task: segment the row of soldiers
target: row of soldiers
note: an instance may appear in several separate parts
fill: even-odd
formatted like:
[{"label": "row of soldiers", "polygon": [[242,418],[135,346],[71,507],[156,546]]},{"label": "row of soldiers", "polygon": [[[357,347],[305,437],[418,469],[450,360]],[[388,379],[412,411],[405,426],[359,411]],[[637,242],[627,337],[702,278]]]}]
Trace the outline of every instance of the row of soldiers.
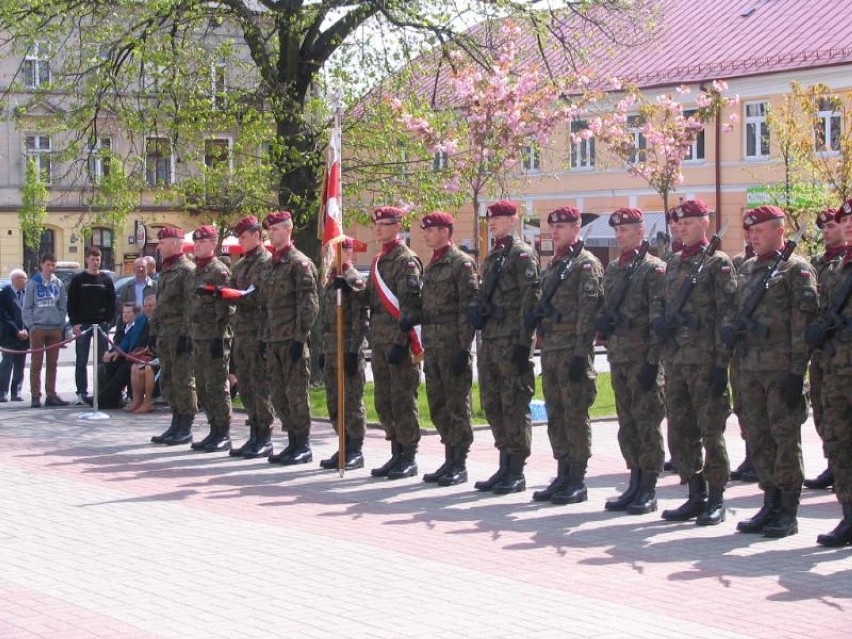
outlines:
[{"label": "row of soldiers", "polygon": [[[167,431],[151,440],[169,445],[191,442],[197,390],[211,426],[208,436],[191,447],[287,465],[311,462],[308,335],[318,316],[329,413],[337,429],[337,392],[345,392],[345,467],[363,468],[365,339],[369,332],[377,414],[390,444],[390,458],[370,474],[391,479],[415,476],[420,431],[416,401],[422,360],[429,408],[446,453],[442,465],[422,478],[443,487],[467,482],[466,459],[473,441],[469,398],[472,381],[471,343],[479,330],[478,365],[481,401],[499,454],[497,472],[473,487],[502,495],[525,490],[524,465],[530,453],[534,339],[539,338],[549,437],[558,472],[552,482],[532,499],[566,505],[587,500],[585,477],[591,452],[590,408],[596,396],[595,342],[606,345],[619,422],[618,441],[631,476],[626,492],[606,502],[605,509],[639,515],[657,510],[656,486],[665,458],[661,422],[666,413],[672,462],[689,492],[683,505],[661,513],[665,520],[714,525],[725,520],[724,489],[731,473],[723,436],[730,411],[728,369],[750,455],[764,493],[764,506],[737,530],[774,537],[795,534],[803,475],[800,428],[805,419],[804,376],[814,348],[822,349],[815,363],[822,374],[819,426],[844,516],[835,530],[817,539],[823,545],[852,544],[852,412],[845,382],[852,373],[852,309],[847,310],[852,254],[845,252],[827,267],[818,293],[816,271],[785,242],[785,215],[778,207],[762,206],[747,212],[742,224],[755,254],[739,266],[719,249],[719,236],[708,239],[709,209],[702,201],[689,199],[668,213],[681,246],[658,259],[649,253],[642,210],[622,207],[609,216],[621,255],[604,268],[580,240],[581,214],[569,205],[547,215],[556,255],[541,273],[533,249],[515,236],[519,220],[516,203],[500,200],[487,207],[486,218],[494,243],[479,275],[472,259],[452,243],[454,219],[442,211],[421,218],[424,241],[434,253],[426,267],[401,238],[402,209],[388,206],[372,211],[373,233],[379,249],[366,279],[352,264],[353,240],[342,243],[346,261],[320,285],[315,265],[292,244],[292,217],[286,210],[241,220],[234,230],[244,254],[231,273],[215,256],[216,230],[208,226],[194,231],[196,264],[183,257],[180,229],[161,229],[159,236],[163,265],[158,292],[158,344],[173,420]],[[236,368],[250,428],[249,441],[237,448],[231,446],[227,364],[232,336]],[[344,303],[344,389],[337,388],[336,297]],[[852,200],[831,215],[852,243]],[[272,425],[276,413],[288,435],[287,447],[273,454]],[[338,468],[338,453],[320,462],[323,468]],[[273,252],[263,246],[262,229],[267,231]]]}]

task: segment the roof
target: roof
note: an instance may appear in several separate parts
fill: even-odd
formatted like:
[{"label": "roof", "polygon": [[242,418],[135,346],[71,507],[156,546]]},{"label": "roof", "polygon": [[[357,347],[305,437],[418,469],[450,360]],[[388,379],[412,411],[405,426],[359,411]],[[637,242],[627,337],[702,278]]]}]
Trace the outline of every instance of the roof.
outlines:
[{"label": "roof", "polygon": [[[609,219],[611,214],[602,214],[589,223],[583,230],[585,234],[584,244],[589,247],[612,247],[617,245],[615,237],[614,228],[609,225]],[[646,233],[652,243],[658,231],[665,231],[666,227],[665,216],[663,212],[645,212],[645,223]]]}]

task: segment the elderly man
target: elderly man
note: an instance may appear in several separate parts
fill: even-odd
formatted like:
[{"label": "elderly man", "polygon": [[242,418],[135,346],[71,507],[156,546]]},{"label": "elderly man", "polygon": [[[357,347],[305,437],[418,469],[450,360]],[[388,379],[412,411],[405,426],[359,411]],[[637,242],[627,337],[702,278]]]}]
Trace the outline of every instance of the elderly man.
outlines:
[{"label": "elderly man", "polygon": [[[156,293],[156,282],[147,274],[147,257],[139,257],[134,261],[133,268],[134,280],[124,287],[119,297],[117,311],[120,313],[125,304],[132,304],[139,307],[143,306],[145,298]],[[121,326],[121,319],[120,315],[116,319],[116,329],[118,330]]]},{"label": "elderly man", "polygon": [[[29,335],[23,323],[22,312],[27,276],[23,270],[13,269],[10,274],[11,283],[0,290],[0,345],[5,349],[16,351],[26,351],[29,346]],[[10,389],[12,401],[22,401],[21,394],[26,353],[17,353],[3,352],[0,364],[0,403],[7,402]]]}]

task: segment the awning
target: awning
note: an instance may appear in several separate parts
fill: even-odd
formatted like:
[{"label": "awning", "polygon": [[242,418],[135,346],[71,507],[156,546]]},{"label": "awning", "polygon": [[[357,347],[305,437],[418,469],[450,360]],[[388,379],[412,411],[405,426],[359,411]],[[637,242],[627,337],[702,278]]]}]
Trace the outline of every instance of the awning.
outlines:
[{"label": "awning", "polygon": [[[586,225],[581,233],[585,233],[585,245],[591,247],[613,247],[617,246],[614,230],[609,224],[609,219],[611,214],[602,214]],[[651,212],[645,214],[645,223],[646,235],[652,242],[657,232],[666,231],[665,220],[665,216],[663,212]]]}]

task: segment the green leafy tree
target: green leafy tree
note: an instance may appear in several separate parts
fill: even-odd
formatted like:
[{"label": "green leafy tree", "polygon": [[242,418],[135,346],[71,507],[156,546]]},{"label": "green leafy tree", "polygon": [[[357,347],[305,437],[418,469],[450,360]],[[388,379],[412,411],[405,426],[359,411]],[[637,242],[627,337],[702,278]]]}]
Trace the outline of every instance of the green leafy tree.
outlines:
[{"label": "green leafy tree", "polygon": [[35,251],[39,249],[42,235],[45,229],[45,224],[47,220],[47,210],[48,192],[41,175],[36,160],[30,159],[26,162],[25,180],[21,190],[21,207],[19,211],[19,218],[25,246]]}]

